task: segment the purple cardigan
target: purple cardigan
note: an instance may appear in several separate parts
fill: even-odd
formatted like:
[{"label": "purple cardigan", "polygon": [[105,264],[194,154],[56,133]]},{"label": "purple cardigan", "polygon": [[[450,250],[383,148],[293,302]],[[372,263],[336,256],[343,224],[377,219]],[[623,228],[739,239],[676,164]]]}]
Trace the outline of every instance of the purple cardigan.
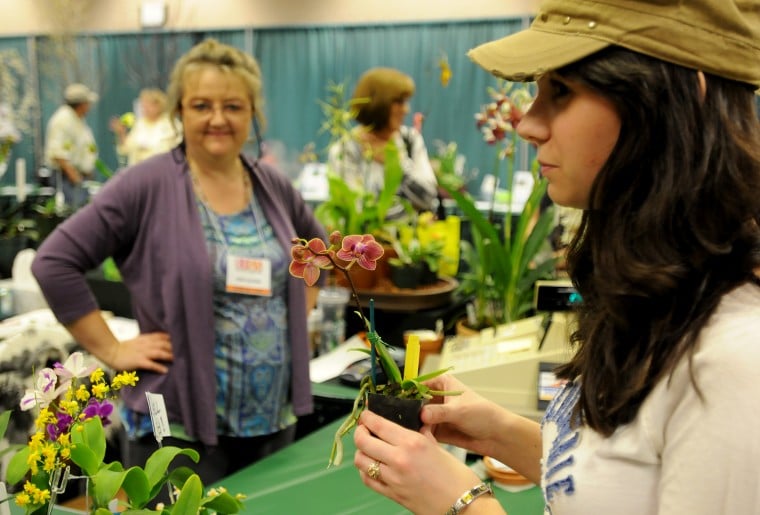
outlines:
[{"label": "purple cardigan", "polygon": [[[86,283],[85,272],[98,266],[110,255],[114,258],[132,298],[133,312],[142,332],[164,331],[170,334],[175,359],[165,375],[141,371],[137,387],[125,389],[122,396],[127,407],[148,414],[145,391],[164,394],[170,419],[183,424],[187,434],[210,446],[217,443],[215,408],[216,384],[214,366],[214,331],[211,266],[186,160],[182,147],[170,152],[156,156],[119,173],[107,182],[91,203],[64,222],[41,244],[31,268],[53,312],[61,323],[68,324],[98,308],[94,295]],[[254,166],[249,158],[243,157],[258,198],[279,242],[289,255],[292,237],[325,237],[324,230],[286,176],[264,164]],[[309,355],[306,323],[305,286],[302,280],[290,277],[288,284],[288,305],[292,368],[291,398],[295,415],[311,414],[313,408],[309,370]]]}]

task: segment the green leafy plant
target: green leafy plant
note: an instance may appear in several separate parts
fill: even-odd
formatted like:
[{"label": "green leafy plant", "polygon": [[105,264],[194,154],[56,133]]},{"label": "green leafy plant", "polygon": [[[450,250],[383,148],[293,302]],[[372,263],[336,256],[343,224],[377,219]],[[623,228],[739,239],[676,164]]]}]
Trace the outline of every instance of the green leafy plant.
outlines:
[{"label": "green leafy plant", "polygon": [[[328,230],[337,230],[344,234],[372,234],[383,240],[389,241],[389,235],[387,215],[391,207],[397,203],[401,203],[411,209],[396,193],[403,179],[403,172],[398,149],[392,141],[384,147],[385,167],[385,181],[383,190],[377,195],[360,188],[349,187],[340,175],[339,170],[328,170],[328,198],[315,209],[315,215]],[[329,83],[328,88],[328,99],[319,101],[324,117],[319,133],[329,134],[329,147],[336,145],[342,149],[353,143],[353,124],[357,111],[357,107],[369,99],[347,99],[345,83]]]},{"label": "green leafy plant", "polygon": [[389,258],[389,263],[394,266],[412,265],[422,263],[426,264],[430,271],[437,272],[443,257],[444,241],[438,239],[427,242],[423,242],[417,238],[411,238],[406,242],[399,240],[394,241],[392,245],[398,256]]},{"label": "green leafy plant", "polygon": [[[34,388],[27,391],[20,403],[21,410],[36,408],[40,410],[35,425],[37,430],[31,437],[28,444],[15,454],[9,462],[6,477],[9,484],[24,482],[22,490],[15,495],[15,502],[29,514],[49,513],[58,493],[65,491],[68,481],[75,478],[71,471],[73,466],[78,466],[83,475],[75,477],[87,480],[91,503],[88,512],[95,515],[111,515],[109,505],[121,489],[128,499],[121,502],[125,514],[165,513],[229,514],[238,513],[242,507],[240,500],[221,490],[215,490],[204,496],[200,479],[190,468],[180,467],[167,474],[170,463],[178,456],[184,455],[197,463],[199,456],[195,450],[166,446],[153,453],[143,468],[134,466],[126,469],[117,461],[106,463],[106,437],[104,425],[108,425],[114,408],[110,400],[119,389],[134,385],[138,379],[135,372],[121,372],[108,383],[102,369],[85,365],[83,355],[76,351],[62,364],[58,363],[52,368],[44,368],[37,373]],[[175,502],[168,506],[158,505],[152,510],[148,505],[168,482],[179,491]],[[0,418],[0,429],[4,432],[7,421]]]},{"label": "green leafy plant", "polygon": [[0,239],[9,239],[23,237],[32,241],[37,241],[39,237],[36,223],[34,219],[26,215],[25,211],[27,206],[26,202],[21,202],[9,207],[0,216]]},{"label": "green leafy plant", "polygon": [[[546,246],[553,227],[553,208],[540,212],[541,201],[546,192],[547,183],[539,177],[535,163],[532,171],[533,187],[516,221],[512,219],[509,208],[500,232],[494,225],[491,212],[485,213],[479,209],[476,201],[467,191],[460,176],[453,171],[453,158],[450,150],[441,159],[442,172],[438,175],[439,183],[448,193],[471,225],[472,244],[466,241],[461,242],[462,258],[468,269],[461,274],[457,294],[474,298],[467,324],[474,329],[481,329],[515,321],[523,317],[532,308],[533,286],[536,280],[553,276],[556,260],[553,256],[542,257],[542,251]],[[499,88],[489,88],[488,93],[492,100],[475,115],[477,128],[482,132],[485,143],[496,147],[496,163],[494,175],[498,177],[502,166],[506,165],[505,190],[507,207],[511,208],[513,188],[516,133],[514,129],[531,98],[528,90],[508,82],[501,82]],[[491,210],[496,200],[497,188],[494,187]]]},{"label": "green leafy plant", "polygon": [[[362,378],[359,391],[353,405],[352,411],[336,431],[329,459],[328,466],[338,465],[342,462],[343,454],[342,438],[351,431],[356,424],[361,413],[366,407],[369,393],[404,399],[426,400],[435,395],[452,395],[460,392],[432,391],[424,382],[450,370],[450,368],[438,370],[421,376],[413,375],[407,370],[403,374],[390,353],[388,344],[384,342],[374,327],[372,307],[369,320],[364,316],[358,294],[348,271],[355,265],[371,271],[376,269],[378,259],[385,253],[382,247],[370,234],[342,236],[337,230],[331,234],[327,244],[319,238],[308,240],[298,238],[294,239],[291,254],[290,274],[303,279],[307,285],[312,286],[317,283],[321,270],[335,269],[344,274],[351,288],[352,296],[357,308],[356,314],[361,317],[366,326],[369,348],[359,348],[355,350],[369,354],[371,361],[371,373]],[[385,380],[381,383],[379,371],[383,372]]]},{"label": "green leafy plant", "polygon": [[538,280],[553,276],[556,259],[551,257],[539,260],[540,254],[553,227],[553,215],[551,208],[540,214],[540,204],[546,190],[546,183],[536,176],[532,190],[518,218],[514,230],[508,217],[500,234],[486,215],[478,209],[476,202],[470,194],[461,190],[461,183],[444,181],[440,182],[471,224],[472,244],[462,240],[462,258],[469,267],[460,276],[459,294],[474,297],[473,309],[468,324],[475,330],[519,320],[531,309],[534,283]]}]

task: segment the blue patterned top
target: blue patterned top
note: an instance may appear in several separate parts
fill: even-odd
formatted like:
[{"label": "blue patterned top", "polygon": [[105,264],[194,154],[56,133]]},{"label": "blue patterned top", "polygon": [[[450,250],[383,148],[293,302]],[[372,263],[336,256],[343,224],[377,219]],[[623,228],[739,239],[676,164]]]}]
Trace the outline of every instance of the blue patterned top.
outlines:
[{"label": "blue patterned top", "polygon": [[[288,256],[280,245],[254,194],[248,207],[239,213],[228,215],[217,215],[198,199],[198,206],[213,270],[213,300],[215,324],[215,365],[217,384],[216,406],[217,432],[221,435],[243,437],[261,436],[276,432],[296,422],[289,399],[291,360],[288,343],[287,302]],[[227,257],[229,253],[239,257],[264,258],[271,260],[272,296],[268,297],[226,292]],[[141,436],[152,433],[150,417],[123,409],[124,421],[130,436]],[[188,438],[182,429],[172,424],[172,436]]]}]

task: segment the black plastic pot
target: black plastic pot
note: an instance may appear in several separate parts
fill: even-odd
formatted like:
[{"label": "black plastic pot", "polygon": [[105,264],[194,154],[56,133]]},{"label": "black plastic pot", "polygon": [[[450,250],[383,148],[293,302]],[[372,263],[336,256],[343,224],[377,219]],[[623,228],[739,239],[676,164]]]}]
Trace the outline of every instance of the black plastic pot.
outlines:
[{"label": "black plastic pot", "polygon": [[420,276],[422,272],[422,266],[418,264],[412,264],[410,265],[403,265],[399,266],[391,265],[390,270],[390,278],[392,283],[398,288],[404,288],[413,289],[420,285]]},{"label": "black plastic pot", "polygon": [[422,264],[419,276],[419,285],[428,285],[435,284],[438,280],[437,272],[432,271],[426,262]]},{"label": "black plastic pot", "polygon": [[367,408],[371,411],[408,429],[417,431],[421,428],[420,412],[423,405],[424,401],[420,399],[406,399],[370,393],[368,397]]}]

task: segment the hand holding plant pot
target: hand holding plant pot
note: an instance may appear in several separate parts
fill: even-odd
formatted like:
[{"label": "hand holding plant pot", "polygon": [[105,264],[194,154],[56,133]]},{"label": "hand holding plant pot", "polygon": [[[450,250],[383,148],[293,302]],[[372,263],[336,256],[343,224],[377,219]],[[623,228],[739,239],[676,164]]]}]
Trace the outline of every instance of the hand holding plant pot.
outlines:
[{"label": "hand holding plant pot", "polygon": [[[291,251],[292,260],[289,271],[293,276],[303,278],[309,287],[316,283],[322,270],[336,269],[342,272],[348,280],[357,309],[357,314],[364,320],[368,330],[369,349],[356,349],[371,355],[371,373],[363,378],[352,411],[336,432],[328,465],[338,465],[342,462],[343,452],[342,438],[356,425],[359,416],[366,407],[396,422],[411,420],[414,429],[419,428],[419,411],[423,402],[433,396],[457,392],[441,392],[432,390],[422,382],[445,373],[448,369],[441,370],[422,376],[417,375],[417,357],[408,354],[404,376],[388,351],[388,347],[375,330],[373,305],[370,300],[370,320],[364,316],[358,295],[348,270],[356,265],[368,270],[376,270],[377,261],[383,254],[382,246],[370,234],[342,236],[340,232],[334,231],[329,238],[329,246],[320,239],[307,240],[296,238]],[[389,398],[411,400],[416,404],[412,415],[402,414],[396,409],[385,411],[378,405],[384,405]],[[382,370],[387,382],[381,384],[378,379]]]}]

